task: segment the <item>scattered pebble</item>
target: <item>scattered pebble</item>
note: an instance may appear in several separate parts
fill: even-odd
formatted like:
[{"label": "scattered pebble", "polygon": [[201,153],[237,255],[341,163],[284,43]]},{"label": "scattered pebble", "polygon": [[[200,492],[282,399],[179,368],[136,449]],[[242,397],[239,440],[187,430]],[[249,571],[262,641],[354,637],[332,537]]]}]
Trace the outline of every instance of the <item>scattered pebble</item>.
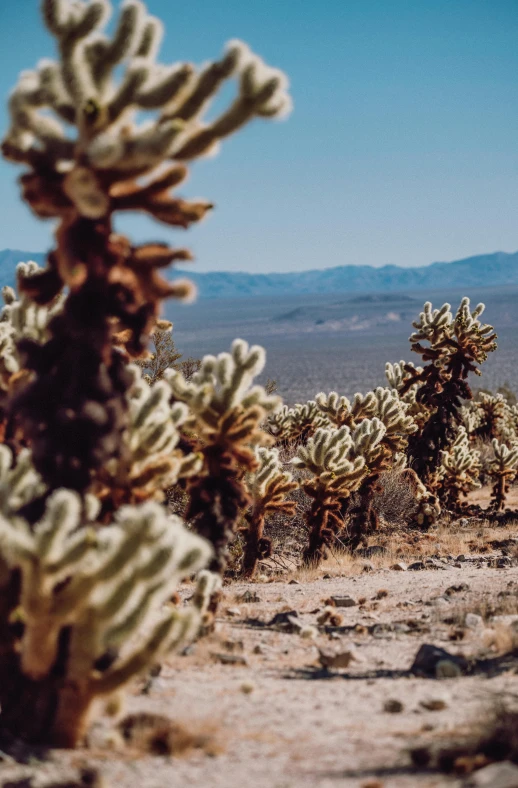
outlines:
[{"label": "scattered pebble", "polygon": [[348,595],[344,596],[332,596],[331,599],[336,607],[352,607],[357,605],[359,603],[352,597]]},{"label": "scattered pebble", "polygon": [[245,657],[241,655],[215,652],[211,652],[211,657],[222,664],[246,666],[248,663]]},{"label": "scattered pebble", "polygon": [[426,698],[420,701],[420,706],[427,710],[432,711],[440,711],[445,709],[448,705],[444,698],[436,697],[429,697],[431,698]]},{"label": "scattered pebble", "polygon": [[482,616],[472,613],[467,613],[465,617],[465,626],[471,629],[475,629],[480,627],[484,624]]},{"label": "scattered pebble", "polygon": [[254,591],[246,590],[244,593],[236,597],[236,601],[243,603],[257,603],[262,601],[262,598]]},{"label": "scattered pebble", "polygon": [[384,702],[383,709],[385,712],[394,714],[397,713],[401,713],[404,709],[404,704],[397,699],[389,699]]}]

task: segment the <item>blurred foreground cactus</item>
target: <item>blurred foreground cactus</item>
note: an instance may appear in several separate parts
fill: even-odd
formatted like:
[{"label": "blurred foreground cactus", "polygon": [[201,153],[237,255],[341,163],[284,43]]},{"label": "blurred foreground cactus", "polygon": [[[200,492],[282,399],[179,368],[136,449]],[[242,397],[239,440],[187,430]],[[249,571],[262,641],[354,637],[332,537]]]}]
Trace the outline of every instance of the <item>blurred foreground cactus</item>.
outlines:
[{"label": "blurred foreground cactus", "polygon": [[[98,469],[120,453],[127,414],[125,395],[131,383],[121,353],[112,347],[112,337],[125,331],[125,350],[133,358],[143,353],[158,316],[162,299],[172,296],[187,298],[193,295],[192,285],[181,281],[169,282],[158,273],[174,261],[190,259],[190,252],[160,243],[134,244],[113,230],[113,216],[119,211],[142,211],[170,226],[184,228],[201,219],[213,205],[204,201],[190,202],[170,194],[187,176],[186,163],[213,150],[219,142],[255,117],[281,117],[291,109],[285,76],[268,67],[241,42],[230,41],[222,58],[198,70],[189,63],[163,66],[155,62],[163,28],[139,0],[128,0],[122,6],[118,24],[111,38],[102,32],[110,12],[109,0],[41,0],[44,21],[57,43],[59,61],[42,60],[34,70],[23,72],[9,100],[10,125],[2,147],[4,157],[27,168],[20,180],[23,196],[38,217],[57,219],[56,243],[43,272],[19,280],[19,288],[39,304],[49,303],[65,286],[70,291],[61,311],[48,325],[49,340],[42,345],[28,338],[19,345],[23,364],[35,377],[12,401],[11,409],[32,445],[35,465],[51,488],[62,485],[83,492]],[[239,91],[232,104],[212,121],[203,121],[206,110],[226,79],[236,77]],[[151,111],[154,119],[139,123],[138,112]]]},{"label": "blurred foreground cactus", "polygon": [[[33,741],[72,746],[82,738],[93,701],[118,689],[162,654],[196,632],[220,579],[202,572],[191,606],[181,610],[167,604],[178,582],[203,568],[214,553],[210,543],[189,531],[160,504],[166,487],[199,471],[190,506],[202,515],[209,495],[209,513],[203,521],[216,529],[208,536],[220,548],[219,530],[234,529],[235,507],[247,501],[241,477],[255,466],[254,446],[263,440],[259,423],[278,401],[247,384],[264,362],[262,351],[239,344],[233,350],[233,371],[222,361],[212,389],[208,363],[191,413],[203,423],[200,454],[191,453],[181,440],[180,429],[188,420],[187,410],[157,369],[157,383],[150,388],[129,360],[145,358],[150,334],[158,328],[163,298],[192,298],[195,289],[188,281],[169,281],[159,272],[174,262],[191,259],[189,251],[154,241],[137,245],[114,230],[115,213],[136,210],[181,230],[202,219],[213,206],[205,200],[188,201],[171,193],[188,177],[187,162],[215,151],[217,144],[254,118],[283,117],[291,107],[285,75],[268,67],[242,43],[231,40],[221,58],[198,69],[189,63],[165,66],[156,62],[163,27],[140,0],[125,0],[111,37],[104,31],[111,9],[110,0],[40,0],[44,21],[57,43],[58,61],[41,60],[33,70],[23,71],[9,99],[10,124],[2,145],[3,157],[25,168],[20,180],[22,196],[38,218],[56,220],[55,244],[43,270],[29,264],[18,268],[18,293],[4,287],[5,306],[0,319],[0,416],[4,445],[0,450],[0,728]],[[208,121],[204,114],[222,86],[232,77],[238,84],[237,97]],[[212,487],[207,474],[216,469],[219,457],[225,466]],[[230,489],[230,512],[218,513]]]},{"label": "blurred foreground cactus", "polygon": [[[84,735],[92,702],[99,696],[108,696],[125,685],[130,678],[152,665],[161,654],[175,647],[196,632],[209,599],[208,593],[196,596],[196,605],[182,610],[164,607],[180,580],[203,568],[212,552],[207,542],[186,530],[179,519],[166,515],[161,506],[150,501],[139,507],[122,507],[109,527],[100,529],[94,525],[99,501],[89,495],[87,514],[79,494],[64,489],[54,491],[47,501],[43,517],[33,525],[12,512],[13,500],[4,500],[0,517],[2,612],[9,615],[8,622],[18,625],[5,633],[0,664],[0,725],[30,740],[73,747]],[[12,480],[9,449],[0,447],[0,485]],[[12,572],[16,572],[17,599],[10,604]],[[25,471],[22,499],[28,496],[32,476]],[[38,706],[28,713],[37,697]]]}]

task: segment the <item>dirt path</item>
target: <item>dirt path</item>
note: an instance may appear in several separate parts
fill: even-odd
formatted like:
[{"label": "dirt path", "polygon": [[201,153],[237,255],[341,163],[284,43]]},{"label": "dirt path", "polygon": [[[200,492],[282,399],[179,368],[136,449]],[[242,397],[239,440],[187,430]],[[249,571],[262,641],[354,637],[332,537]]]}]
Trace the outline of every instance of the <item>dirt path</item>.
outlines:
[{"label": "dirt path", "polygon": [[[4,782],[13,775],[36,774],[39,781],[85,763],[98,765],[109,786],[121,788],[224,787],[282,788],[352,786],[407,788],[464,784],[459,780],[432,773],[415,773],[410,766],[409,747],[435,740],[447,742],[487,714],[496,695],[518,690],[518,658],[499,659],[491,638],[501,647],[510,620],[517,617],[518,568],[479,568],[477,560],[417,571],[374,570],[354,576],[319,579],[301,584],[277,582],[227,585],[215,633],[188,649],[187,655],[170,658],[143,696],[138,686],[126,701],[125,713],[147,711],[168,716],[195,731],[208,731],[217,755],[197,751],[175,758],[145,755],[113,741],[113,724],[104,718],[92,728],[89,748],[70,753],[52,753],[50,762],[22,768],[5,763],[0,769]],[[408,671],[422,643],[431,643],[456,653],[487,659],[473,675],[445,679],[417,678]],[[259,626],[281,611],[296,610],[303,627],[313,627],[327,597],[350,595],[357,604],[338,610],[344,619],[336,631],[320,631],[312,638]],[[355,652],[348,668],[324,671],[319,663],[319,649]],[[466,612],[482,613],[486,620],[471,628],[463,626]],[[404,705],[400,713],[387,713],[383,705],[393,699]],[[218,653],[245,664],[220,664]],[[422,706],[432,701],[445,708],[431,712]],[[241,601],[246,592],[259,597],[259,601]]]}]

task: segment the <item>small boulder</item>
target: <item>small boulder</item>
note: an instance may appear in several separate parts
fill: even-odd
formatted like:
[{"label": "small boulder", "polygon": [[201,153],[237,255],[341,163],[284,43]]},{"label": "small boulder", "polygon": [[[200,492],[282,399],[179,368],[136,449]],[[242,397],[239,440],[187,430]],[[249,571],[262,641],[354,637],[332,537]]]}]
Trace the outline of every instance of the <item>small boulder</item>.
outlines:
[{"label": "small boulder", "polygon": [[469,788],[518,788],[518,767],[508,760],[502,762],[494,763],[479,770],[473,774],[468,783]]},{"label": "small boulder", "polygon": [[332,603],[337,607],[342,607],[344,608],[357,606],[358,603],[356,599],[348,595],[343,596],[332,596],[331,599]]},{"label": "small boulder", "polygon": [[482,616],[470,612],[466,614],[464,623],[466,627],[472,629],[476,629],[482,626],[484,622]]},{"label": "small boulder", "polygon": [[467,671],[468,665],[467,661],[464,657],[452,655],[444,649],[430,644],[424,644],[419,648],[409,672],[418,676],[443,678],[461,675]]}]

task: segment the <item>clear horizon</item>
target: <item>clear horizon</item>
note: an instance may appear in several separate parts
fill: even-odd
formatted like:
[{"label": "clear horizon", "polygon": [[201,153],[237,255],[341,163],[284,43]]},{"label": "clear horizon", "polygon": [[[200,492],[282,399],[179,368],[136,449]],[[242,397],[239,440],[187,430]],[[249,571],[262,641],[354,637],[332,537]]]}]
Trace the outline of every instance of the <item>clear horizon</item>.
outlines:
[{"label": "clear horizon", "polygon": [[[181,4],[163,0],[148,0],[148,9],[163,19],[166,29],[160,62],[188,60],[198,63],[218,57],[227,39],[242,38],[270,64],[282,68],[290,78],[295,110],[285,123],[255,123],[225,142],[217,159],[197,162],[182,193],[189,197],[204,196],[217,204],[209,220],[185,234],[136,216],[119,223],[136,240],[157,239],[191,247],[196,256],[195,271],[291,272],[355,264],[410,267],[518,248],[516,209],[518,202],[518,100],[517,67],[518,3],[513,0],[458,0],[419,4],[406,0],[324,0],[318,5],[305,0],[255,0]],[[22,69],[31,69],[41,57],[54,57],[54,43],[41,24],[38,0],[1,4],[0,19],[4,33],[0,79],[0,134],[7,128],[6,98]],[[0,162],[0,196],[2,209],[0,248],[46,250],[51,246],[52,223],[38,221],[21,201],[15,180],[22,170]]]}]

